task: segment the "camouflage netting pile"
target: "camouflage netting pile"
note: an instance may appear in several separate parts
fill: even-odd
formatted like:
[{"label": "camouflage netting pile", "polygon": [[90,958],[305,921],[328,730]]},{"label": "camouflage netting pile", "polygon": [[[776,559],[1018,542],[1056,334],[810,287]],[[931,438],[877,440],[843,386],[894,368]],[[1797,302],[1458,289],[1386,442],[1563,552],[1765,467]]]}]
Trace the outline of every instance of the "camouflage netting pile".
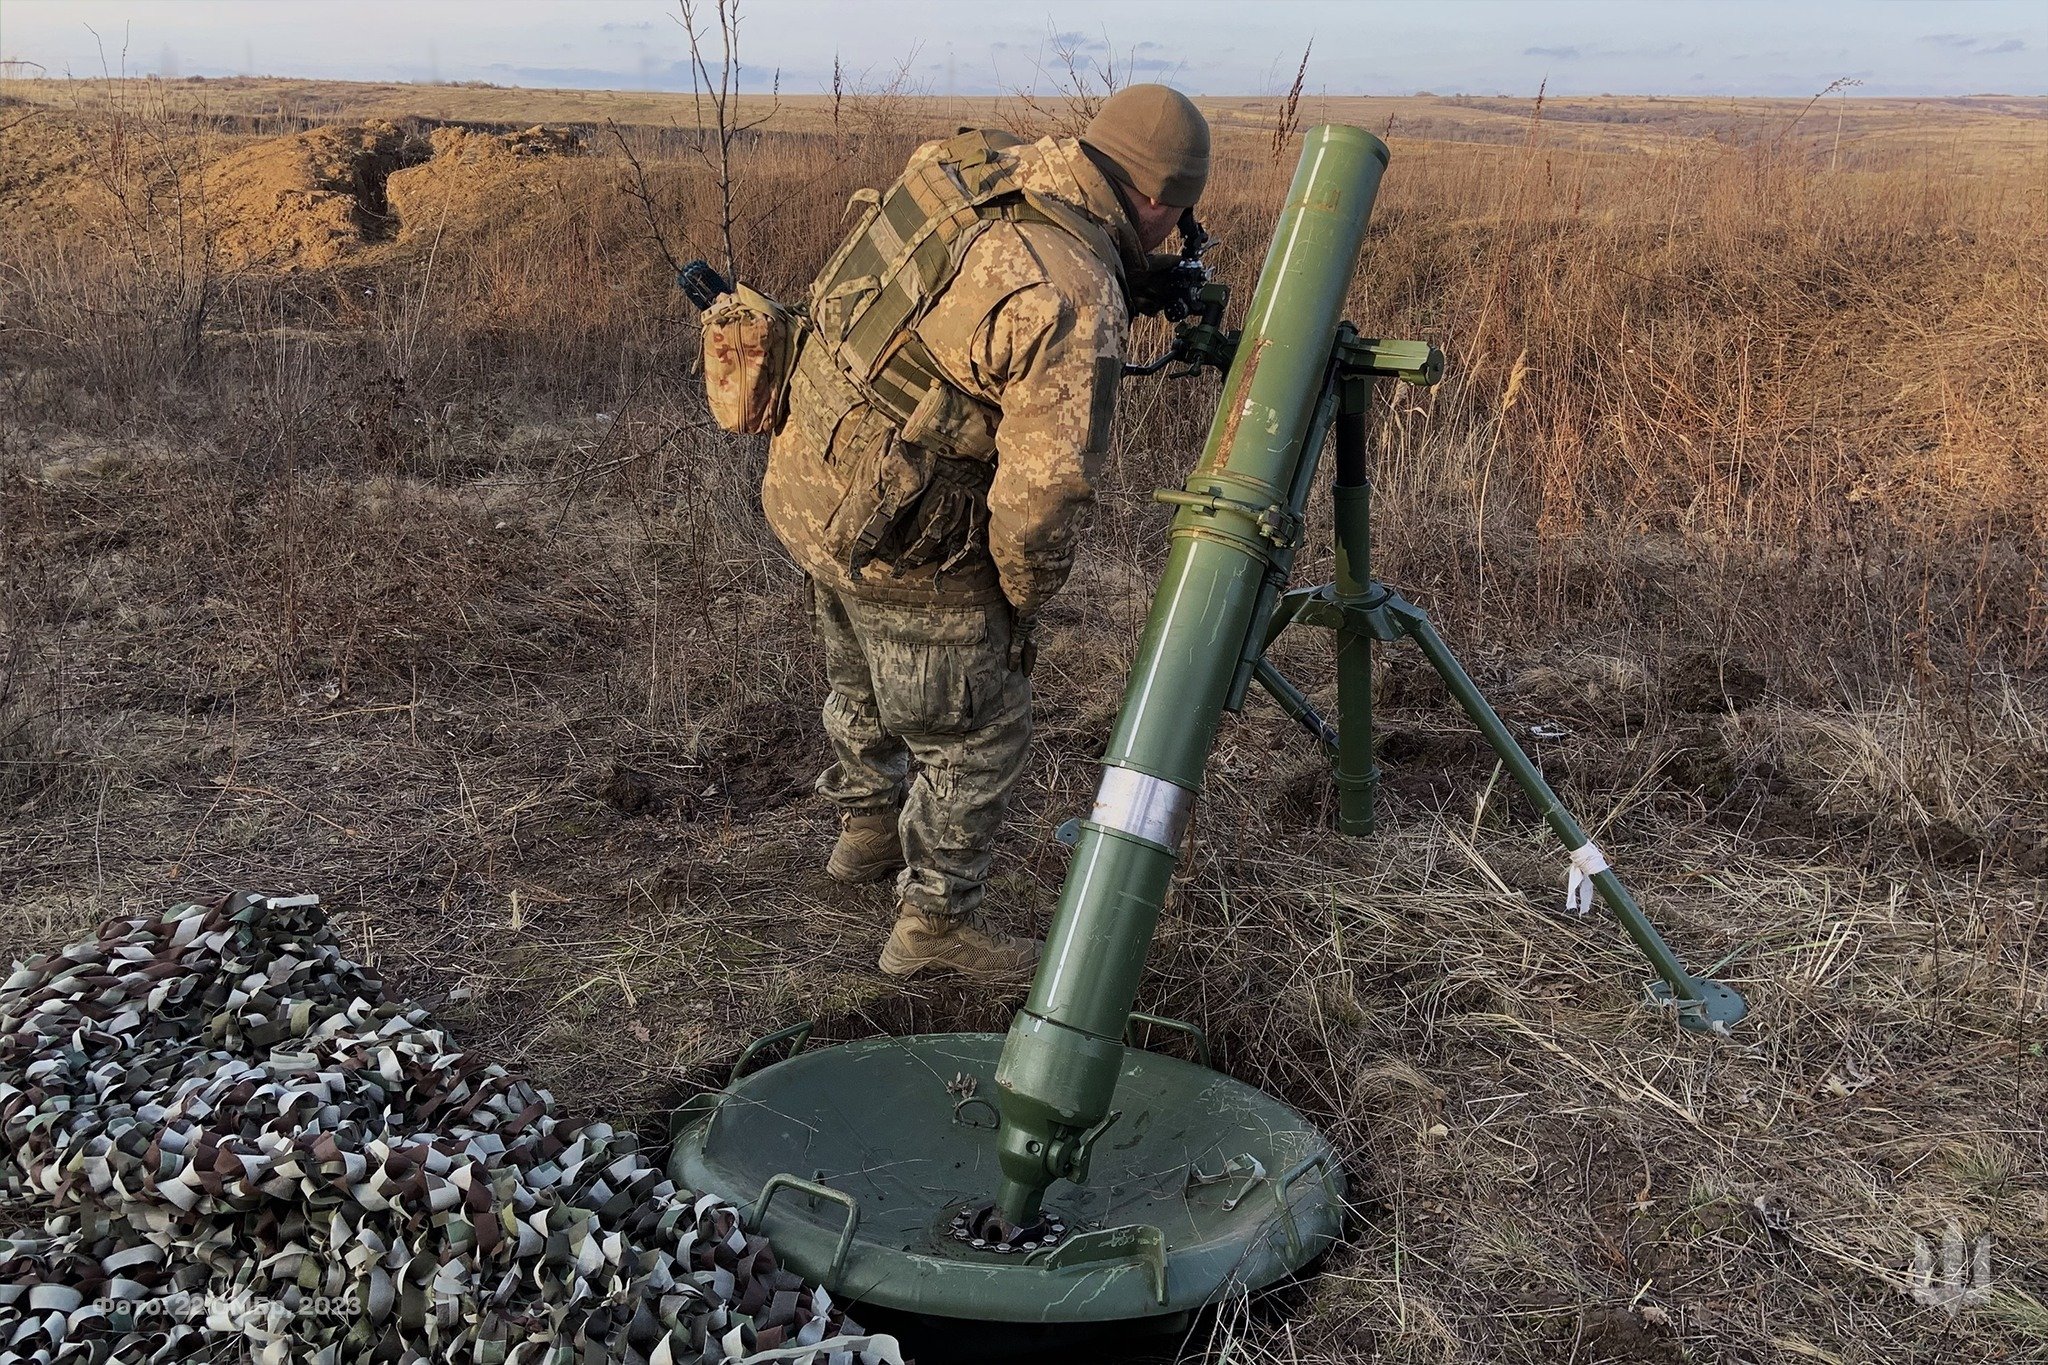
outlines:
[{"label": "camouflage netting pile", "polygon": [[677,1189],[625,1133],[557,1121],[549,1094],[458,1048],[423,1009],[385,1000],[378,979],[345,957],[317,909],[241,897],[108,923],[97,938],[18,967],[0,990],[1,1228],[23,1231],[0,1239],[0,1357],[10,1361],[158,1362],[244,1357],[264,1362],[677,1362],[739,1359],[901,1365],[893,1339],[863,1336],[821,1290],[802,1285],[719,1197]]}]

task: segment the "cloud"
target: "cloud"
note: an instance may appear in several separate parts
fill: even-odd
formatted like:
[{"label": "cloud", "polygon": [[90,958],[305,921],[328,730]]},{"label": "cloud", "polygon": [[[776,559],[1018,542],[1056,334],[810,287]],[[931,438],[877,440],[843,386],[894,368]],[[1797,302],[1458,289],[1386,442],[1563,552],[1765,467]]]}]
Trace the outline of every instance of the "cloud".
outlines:
[{"label": "cloud", "polygon": [[2026,45],[2022,39],[2013,36],[1998,41],[1986,36],[1949,33],[1922,35],[1917,40],[1920,44],[1944,48],[1964,55],[1977,56],[2005,55],[2025,51]]},{"label": "cloud", "polygon": [[1568,61],[1589,59],[1602,60],[1673,60],[1699,57],[1699,51],[1694,45],[1679,42],[1652,46],[1621,47],[1573,45],[1549,46],[1534,46],[1523,49],[1522,56]]},{"label": "cloud", "polygon": [[1611,57],[1622,57],[1634,59],[1651,59],[1662,60],[1698,57],[1700,53],[1694,45],[1682,42],[1673,42],[1668,44],[1604,50],[1600,55]]},{"label": "cloud", "polygon": [[636,74],[630,77],[624,71],[585,67],[531,67],[499,62],[487,64],[481,68],[491,80],[522,86],[570,89],[620,89],[640,85],[642,79]]}]

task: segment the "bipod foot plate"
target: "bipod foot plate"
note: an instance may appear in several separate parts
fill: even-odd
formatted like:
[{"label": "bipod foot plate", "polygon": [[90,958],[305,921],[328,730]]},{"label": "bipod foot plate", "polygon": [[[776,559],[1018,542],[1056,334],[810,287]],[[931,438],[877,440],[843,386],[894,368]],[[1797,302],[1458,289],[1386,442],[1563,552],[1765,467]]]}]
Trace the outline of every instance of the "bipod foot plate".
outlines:
[{"label": "bipod foot plate", "polygon": [[1748,1014],[1748,1007],[1744,997],[1735,989],[1710,978],[1692,977],[1688,980],[1699,998],[1689,1000],[1678,995],[1670,984],[1660,979],[1649,982],[1646,988],[1650,997],[1661,1007],[1676,1009],[1681,1026],[1695,1032],[1724,1036]]}]

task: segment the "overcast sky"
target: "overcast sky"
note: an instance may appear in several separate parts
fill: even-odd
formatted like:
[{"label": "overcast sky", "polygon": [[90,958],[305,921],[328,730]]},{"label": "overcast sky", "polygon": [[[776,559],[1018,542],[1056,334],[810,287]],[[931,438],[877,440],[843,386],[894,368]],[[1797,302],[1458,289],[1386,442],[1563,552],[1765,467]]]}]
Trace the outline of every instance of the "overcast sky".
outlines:
[{"label": "overcast sky", "polygon": [[[1208,95],[1284,91],[1306,44],[1314,40],[1306,88],[1327,94],[1532,93],[1546,80],[1551,94],[1617,93],[1811,95],[1840,77],[1861,80],[1861,95],[2048,94],[2048,3],[1994,0],[1300,0],[743,0],[742,45],[748,88],[764,88],[778,68],[785,93],[824,92],[837,53],[851,74],[881,84],[908,58],[913,84],[930,93],[994,93],[1045,84],[1056,34],[1067,34],[1091,62],[1111,54],[1132,74]],[[488,81],[505,85],[688,89],[675,4],[652,0],[0,0],[0,58],[37,63],[51,74],[98,75],[104,65],[133,73]]]}]

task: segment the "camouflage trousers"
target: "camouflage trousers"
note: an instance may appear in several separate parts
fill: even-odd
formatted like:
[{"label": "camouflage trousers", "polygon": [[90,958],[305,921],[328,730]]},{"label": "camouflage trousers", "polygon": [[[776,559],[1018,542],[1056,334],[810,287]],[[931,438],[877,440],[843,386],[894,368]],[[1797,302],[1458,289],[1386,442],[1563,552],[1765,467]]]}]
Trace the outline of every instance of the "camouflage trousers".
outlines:
[{"label": "camouflage trousers", "polygon": [[906,863],[896,883],[900,900],[931,920],[964,921],[978,908],[1007,802],[1026,762],[1031,729],[1031,686],[1025,668],[1012,663],[1012,625],[1008,606],[907,606],[864,601],[813,582],[813,610],[831,691],[822,716],[835,759],[818,780],[816,789],[850,815],[901,810],[898,827]]}]

